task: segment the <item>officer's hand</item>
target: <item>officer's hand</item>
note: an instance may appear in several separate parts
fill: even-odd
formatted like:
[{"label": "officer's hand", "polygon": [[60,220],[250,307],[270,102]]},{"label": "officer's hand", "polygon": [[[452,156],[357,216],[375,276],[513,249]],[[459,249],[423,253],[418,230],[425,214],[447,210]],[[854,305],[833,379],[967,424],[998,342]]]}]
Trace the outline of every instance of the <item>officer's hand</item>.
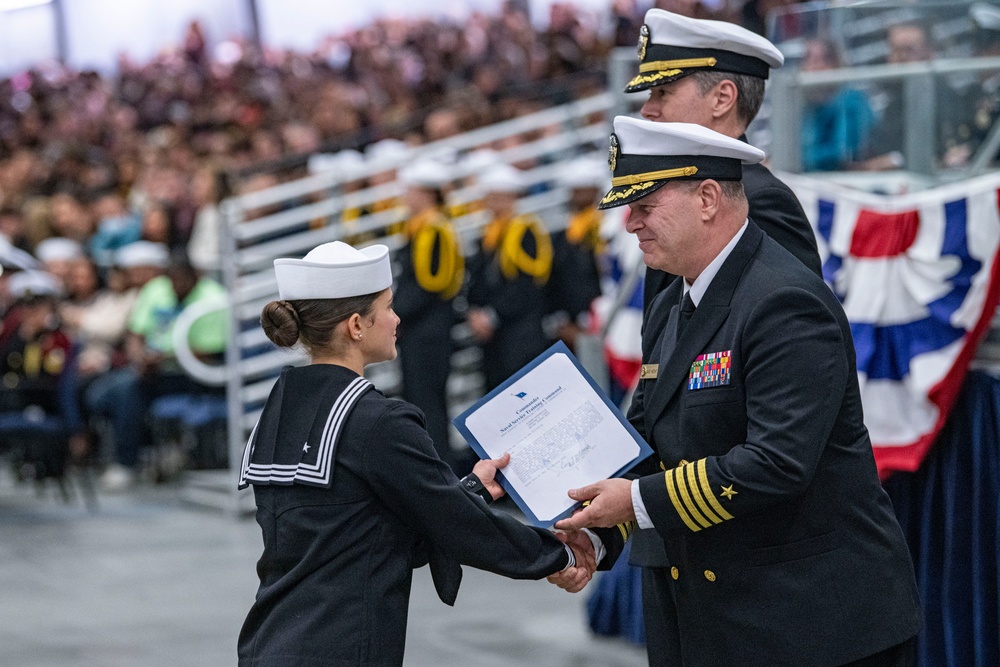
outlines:
[{"label": "officer's hand", "polygon": [[506,453],[497,459],[490,459],[482,460],[476,463],[472,471],[479,479],[482,484],[490,493],[495,501],[504,495],[505,491],[495,479],[496,471],[501,468],[503,468],[510,462],[510,454]]},{"label": "officer's hand", "polygon": [[547,577],[548,581],[571,593],[576,593],[583,589],[592,578],[597,565],[592,542],[586,534],[580,531],[555,533],[556,537],[572,549],[576,562],[575,566],[553,574]]},{"label": "officer's hand", "polygon": [[557,522],[554,527],[561,530],[578,530],[585,527],[612,527],[618,524],[634,520],[635,516],[631,495],[631,480],[619,479],[608,479],[577,489],[570,490],[568,495],[576,501],[591,501],[588,505],[579,510],[571,517]]}]

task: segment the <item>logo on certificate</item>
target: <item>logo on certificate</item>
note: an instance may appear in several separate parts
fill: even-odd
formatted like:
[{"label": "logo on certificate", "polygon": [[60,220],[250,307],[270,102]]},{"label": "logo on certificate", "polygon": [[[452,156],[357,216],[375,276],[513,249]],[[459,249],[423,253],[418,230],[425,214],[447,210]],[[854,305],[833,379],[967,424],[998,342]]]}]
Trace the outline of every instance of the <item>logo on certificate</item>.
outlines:
[{"label": "logo on certificate", "polygon": [[523,400],[527,395],[527,393],[525,392],[518,392],[516,393],[510,394],[515,397],[519,398]]}]

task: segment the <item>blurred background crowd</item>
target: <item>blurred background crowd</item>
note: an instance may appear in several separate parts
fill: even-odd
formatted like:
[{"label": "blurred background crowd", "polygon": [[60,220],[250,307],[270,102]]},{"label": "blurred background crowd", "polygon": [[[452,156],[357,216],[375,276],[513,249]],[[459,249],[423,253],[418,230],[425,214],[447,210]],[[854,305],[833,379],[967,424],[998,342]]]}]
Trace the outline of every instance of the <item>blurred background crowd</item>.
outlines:
[{"label": "blurred background crowd", "polygon": [[[0,335],[4,385],[1,408],[14,429],[37,428],[50,416],[58,419],[51,428],[70,433],[65,456],[106,466],[102,480],[107,490],[128,487],[153,436],[147,416],[157,398],[184,393],[216,417],[225,415],[220,390],[201,386],[183,372],[174,357],[172,328],[183,307],[223,293],[220,201],[226,196],[262,190],[314,173],[351,173],[391,154],[394,160],[422,145],[603,92],[609,86],[609,60],[615,47],[633,47],[645,10],[652,5],[690,16],[731,21],[764,33],[767,12],[796,3],[785,0],[726,2],[614,0],[600,10],[566,1],[550,4],[546,22],[533,21],[526,2],[507,0],[494,12],[475,11],[461,21],[420,18],[385,18],[325,39],[312,51],[263,48],[241,37],[212,42],[203,25],[193,20],[175,45],[143,63],[122,55],[114,72],[80,71],[50,61],[0,80],[0,259],[5,269],[0,301],[5,314]],[[807,90],[801,121],[801,167],[807,171],[880,170],[903,168],[902,92],[900,87],[832,84]],[[573,340],[565,322],[586,330],[589,304],[600,293],[599,278],[579,280],[564,247],[583,242],[590,273],[609,274],[595,206],[602,184],[599,176],[561,182],[554,173],[548,186],[578,187],[555,234],[545,317],[561,309],[551,303],[580,302],[546,331],[546,340]],[[995,75],[938,85],[937,152],[940,166],[962,166],[984,140],[1000,108]],[[970,56],[1000,53],[1000,10],[985,4],[973,13],[975,40],[934,39],[929,23],[905,20],[888,28],[880,48],[866,52],[867,63],[907,64],[929,61],[938,51]],[[455,154],[438,157],[439,183],[411,175],[408,186],[435,192],[432,200],[446,218],[486,209],[488,216],[514,215],[478,200],[451,201],[448,194],[474,182],[497,162],[486,154],[511,148],[519,139],[507,139],[461,155],[468,181],[442,175],[460,162]],[[805,73],[850,66],[842,44],[806,14],[786,14],[769,26],[794,47],[790,59]],[[189,337],[195,354],[218,360],[224,351],[227,325],[222,316],[197,323]],[[395,198],[335,217],[319,219],[310,225],[349,224],[353,216],[393,208],[415,215],[411,200]],[[18,469],[25,477],[61,473],[64,457],[46,461],[36,456]],[[489,342],[474,302],[468,322],[480,344]],[[527,191],[508,176],[496,189],[517,198]],[[179,457],[165,456],[158,462],[164,475],[186,464]],[[196,465],[226,465],[223,454],[202,454]],[[375,173],[343,191],[380,183]],[[515,163],[520,170],[538,167],[538,160]],[[192,406],[159,406],[173,415]],[[377,231],[407,234],[402,226]],[[264,207],[256,217],[276,212]]]}]

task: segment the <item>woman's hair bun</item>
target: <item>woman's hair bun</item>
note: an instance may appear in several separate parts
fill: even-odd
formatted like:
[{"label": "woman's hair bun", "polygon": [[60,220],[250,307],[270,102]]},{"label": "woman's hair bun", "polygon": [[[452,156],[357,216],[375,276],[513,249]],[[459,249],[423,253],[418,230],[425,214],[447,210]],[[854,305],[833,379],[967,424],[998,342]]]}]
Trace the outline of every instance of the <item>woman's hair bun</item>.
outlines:
[{"label": "woman's hair bun", "polygon": [[300,322],[298,314],[293,305],[287,301],[281,300],[267,303],[261,312],[260,324],[268,338],[279,347],[291,347],[297,343],[300,335]]}]

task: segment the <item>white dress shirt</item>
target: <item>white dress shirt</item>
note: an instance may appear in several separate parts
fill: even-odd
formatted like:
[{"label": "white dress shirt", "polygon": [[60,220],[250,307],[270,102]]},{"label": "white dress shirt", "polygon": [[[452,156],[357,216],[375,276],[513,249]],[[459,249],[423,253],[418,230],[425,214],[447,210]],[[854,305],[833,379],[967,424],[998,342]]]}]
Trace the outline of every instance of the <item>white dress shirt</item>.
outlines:
[{"label": "white dress shirt", "polygon": [[[748,227],[746,220],[741,227],[730,241],[712,261],[700,274],[690,286],[685,278],[683,288],[685,294],[690,293],[693,304],[697,307],[715,276]],[[638,480],[633,480],[631,487],[631,497],[638,527],[642,529],[650,529],[654,526],[646,510],[640,491]]]}]

